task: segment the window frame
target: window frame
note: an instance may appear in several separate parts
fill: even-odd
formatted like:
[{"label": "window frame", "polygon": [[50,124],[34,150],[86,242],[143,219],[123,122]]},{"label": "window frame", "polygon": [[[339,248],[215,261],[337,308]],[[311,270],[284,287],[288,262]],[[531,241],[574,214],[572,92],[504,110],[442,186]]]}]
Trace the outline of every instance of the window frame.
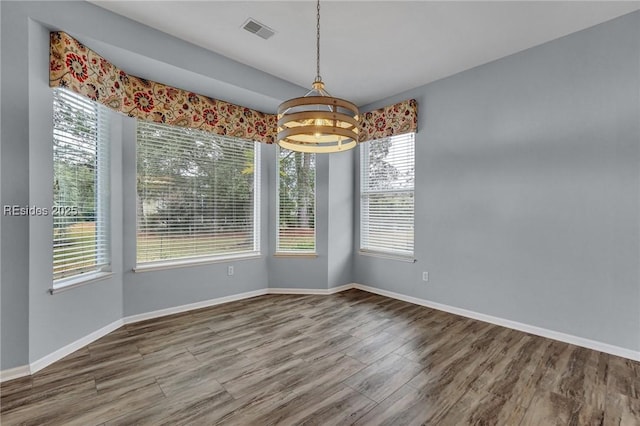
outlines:
[{"label": "window frame", "polygon": [[[410,262],[414,262],[415,248],[415,138],[415,132],[404,133],[404,134],[391,136],[370,141],[360,145],[360,185],[359,238],[359,254],[393,259]],[[370,234],[365,230],[371,224],[370,215],[370,210],[365,206],[366,202],[373,195],[381,198],[397,196],[397,194],[407,194],[411,202],[411,220],[410,224],[411,234],[411,240],[404,240],[410,243],[410,250],[405,250],[391,246],[383,247],[378,244],[371,244],[368,238]],[[389,190],[373,190],[368,188],[369,180],[369,155],[371,144],[379,143],[390,138],[392,144],[394,138],[406,138],[408,134],[411,139],[411,147],[406,150],[410,157],[405,159],[406,163],[411,165],[412,180],[412,184],[411,188],[404,188]]]},{"label": "window frame", "polygon": [[[90,141],[94,144],[90,149],[95,151],[94,192],[94,211],[96,229],[95,234],[104,236],[95,254],[96,267],[92,268],[87,267],[74,270],[69,274],[56,277],[55,267],[56,243],[59,239],[55,235],[55,219],[69,215],[59,215],[58,212],[64,211],[77,214],[80,206],[61,206],[56,198],[55,189],[53,193],[53,206],[50,212],[53,224],[52,242],[53,270],[51,294],[91,282],[107,278],[112,275],[111,192],[111,152],[110,148],[111,132],[111,117],[110,112],[104,105],[64,88],[54,88],[52,111],[55,116],[58,102],[67,102],[69,106],[91,109],[91,114],[95,115],[95,120],[91,122],[92,131],[86,131],[85,135],[92,136],[91,132],[95,132],[95,138]],[[65,129],[59,129],[54,120],[52,139],[53,144],[52,161],[54,165],[53,180],[55,185],[56,181],[55,165],[59,158],[56,149],[55,138],[74,138],[63,134]],[[78,140],[70,142],[71,145],[78,145]],[[62,152],[59,157],[64,157],[69,152]],[[79,147],[83,149],[88,147]]]},{"label": "window frame", "polygon": [[313,249],[296,249],[281,247],[281,226],[280,222],[281,206],[281,193],[280,189],[281,179],[281,152],[287,151],[295,155],[295,152],[277,146],[276,149],[276,233],[275,256],[309,256],[313,257],[317,256],[317,158],[316,154],[310,153],[302,153],[306,155],[310,155],[313,162],[313,215]]},{"label": "window frame", "polygon": [[[210,253],[199,255],[193,255],[141,261],[139,256],[140,250],[140,216],[136,208],[136,256],[134,272],[141,272],[174,268],[194,266],[198,265],[223,262],[232,260],[257,258],[261,257],[261,178],[261,143],[254,141],[224,136],[200,130],[168,125],[160,123],[154,123],[137,120],[136,127],[136,174],[137,178],[136,189],[137,195],[141,181],[138,169],[138,164],[140,157],[139,126],[166,126],[170,132],[179,132],[184,131],[184,133],[197,132],[206,138],[222,139],[226,143],[234,143],[251,144],[253,151],[253,184],[252,203],[253,207],[252,218],[252,249],[230,252]],[[189,237],[197,236],[196,232]]]}]

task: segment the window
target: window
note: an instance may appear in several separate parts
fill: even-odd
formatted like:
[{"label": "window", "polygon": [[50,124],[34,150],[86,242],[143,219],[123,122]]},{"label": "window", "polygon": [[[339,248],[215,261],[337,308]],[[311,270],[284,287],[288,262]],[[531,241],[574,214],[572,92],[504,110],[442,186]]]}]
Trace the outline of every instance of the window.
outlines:
[{"label": "window", "polygon": [[259,200],[260,194],[259,147],[258,143],[192,129],[139,121],[137,127],[137,260],[138,265],[156,262],[206,260],[213,257],[220,258],[259,253]]},{"label": "window", "polygon": [[55,89],[53,108],[53,151],[54,173],[53,196],[53,278],[61,287],[64,283],[59,280],[87,273],[107,270],[110,265],[110,196],[109,183],[110,179],[108,117],[106,108],[84,97],[63,89]]},{"label": "window", "polygon": [[277,217],[278,229],[276,251],[280,253],[315,253],[315,154],[295,152],[278,147],[278,202]]},{"label": "window", "polygon": [[385,138],[361,144],[361,228],[360,249],[365,251],[402,256],[413,256],[414,247],[414,132],[401,135]]}]

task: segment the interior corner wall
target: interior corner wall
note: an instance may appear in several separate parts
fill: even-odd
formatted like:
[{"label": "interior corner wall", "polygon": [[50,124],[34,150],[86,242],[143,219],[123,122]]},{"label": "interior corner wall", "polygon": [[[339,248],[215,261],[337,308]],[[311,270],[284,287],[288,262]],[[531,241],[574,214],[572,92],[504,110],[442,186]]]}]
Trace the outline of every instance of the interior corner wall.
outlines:
[{"label": "interior corner wall", "polygon": [[276,146],[271,146],[267,156],[270,169],[268,180],[273,183],[269,198],[271,205],[269,212],[270,236],[271,243],[268,261],[269,267],[269,288],[304,290],[326,290],[352,282],[353,222],[353,198],[354,150],[328,155],[316,155],[316,256],[272,256],[276,251],[277,225],[277,177]]},{"label": "interior corner wall", "polygon": [[[14,99],[26,98],[28,83],[24,73],[28,68],[28,57],[25,53],[28,49],[28,23],[26,19],[18,19],[11,11],[7,10],[5,2],[1,2],[0,49],[2,54],[1,71],[1,119],[0,128],[1,142],[0,193],[2,206],[13,205],[25,206],[29,204],[28,135],[28,106],[26,101],[16,103]],[[27,217],[17,217],[5,215],[4,210],[0,219],[2,223],[1,251],[3,268],[0,272],[1,293],[0,322],[0,336],[1,340],[0,369],[4,370],[28,364],[29,341],[28,343],[29,290],[28,281],[29,221]],[[23,36],[14,38],[9,36],[10,29]]]},{"label": "interior corner wall", "polygon": [[329,155],[329,185],[327,209],[328,209],[328,224],[327,228],[328,236],[328,287],[333,288],[353,282],[352,274],[353,252],[354,248],[353,239],[354,226],[353,211],[355,201],[354,194],[354,178],[355,170],[354,161],[356,150],[351,150],[346,152]]},{"label": "interior corner wall", "polygon": [[[415,264],[356,255],[354,259],[354,281],[414,297],[625,348],[634,351],[640,350],[640,26],[640,12],[636,12],[435,82],[366,107],[370,109],[412,97],[419,102],[419,131],[416,136]],[[429,282],[421,281],[422,271],[429,271]],[[357,221],[354,241],[359,240]]]},{"label": "interior corner wall", "polygon": [[266,157],[270,167],[268,178],[272,184],[269,197],[270,203],[269,213],[270,235],[270,244],[268,254],[269,288],[279,288],[317,290],[327,290],[328,272],[328,223],[329,175],[329,156],[323,155],[316,155],[316,205],[315,209],[316,247],[316,256],[307,256],[289,255],[275,256],[278,227],[277,222],[277,156],[277,149],[274,144]]}]

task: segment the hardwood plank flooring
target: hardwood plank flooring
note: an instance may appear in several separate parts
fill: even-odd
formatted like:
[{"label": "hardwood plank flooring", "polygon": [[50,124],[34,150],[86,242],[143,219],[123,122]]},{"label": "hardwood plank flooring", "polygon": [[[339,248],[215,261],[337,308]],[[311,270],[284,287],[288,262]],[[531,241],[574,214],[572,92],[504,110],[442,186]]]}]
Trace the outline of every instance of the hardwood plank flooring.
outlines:
[{"label": "hardwood plank flooring", "polygon": [[326,296],[294,295],[269,295],[127,325],[31,376],[1,384],[0,422],[3,426],[16,425],[297,425],[426,425],[640,425],[640,363],[357,290]]}]

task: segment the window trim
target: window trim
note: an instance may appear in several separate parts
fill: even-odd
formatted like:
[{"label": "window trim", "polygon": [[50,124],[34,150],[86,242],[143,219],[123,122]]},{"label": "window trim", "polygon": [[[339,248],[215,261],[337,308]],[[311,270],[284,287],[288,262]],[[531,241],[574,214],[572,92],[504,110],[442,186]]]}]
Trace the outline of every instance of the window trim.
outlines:
[{"label": "window trim", "polygon": [[[262,226],[261,222],[262,196],[261,174],[262,174],[261,156],[262,150],[260,142],[215,134],[211,135],[217,138],[236,139],[241,142],[252,143],[254,151],[253,196],[253,250],[249,250],[238,252],[214,254],[206,254],[195,256],[168,259],[154,260],[142,262],[138,261],[138,254],[139,246],[138,241],[139,223],[139,219],[137,211],[135,217],[136,226],[135,243],[135,265],[131,270],[135,273],[139,273],[179,268],[196,266],[240,260],[256,259],[262,257],[261,238]],[[139,159],[137,130],[140,120],[136,121],[136,167]],[[176,126],[164,125],[166,126],[173,127],[177,130],[195,130]],[[138,189],[136,184],[136,194]]]},{"label": "window trim", "polygon": [[[54,294],[97,281],[103,280],[112,276],[112,234],[111,211],[112,202],[110,189],[112,184],[111,155],[111,124],[110,111],[103,105],[64,88],[53,88],[54,104],[51,109],[55,108],[55,99],[60,96],[76,97],[78,102],[85,102],[95,106],[96,119],[95,123],[96,129],[96,178],[94,194],[96,198],[96,217],[103,216],[103,220],[96,220],[96,226],[106,226],[106,242],[101,246],[102,250],[96,253],[96,265],[94,269],[80,270],[71,275],[56,277],[52,275],[52,284],[49,293]],[[53,162],[55,166],[56,159],[54,150]],[[52,228],[52,244],[55,242]],[[106,191],[100,188],[106,184]],[[57,91],[65,95],[56,95]],[[54,254],[52,249],[52,263]]]},{"label": "window trim", "polygon": [[314,214],[313,219],[313,250],[284,250],[280,249],[280,197],[280,153],[284,149],[277,145],[276,152],[276,224],[275,247],[274,257],[294,257],[301,258],[306,257],[313,258],[318,257],[317,248],[317,158],[313,153],[306,153],[307,155],[314,155],[313,179],[314,182],[313,189]]},{"label": "window trim", "polygon": [[75,276],[59,280],[62,281],[59,285],[52,286],[48,291],[52,295],[71,289],[111,278],[114,274],[110,271],[97,271],[95,272],[85,273]]},{"label": "window trim", "polygon": [[[411,134],[413,139],[413,185],[410,190],[396,189],[372,191],[364,191],[365,180],[363,175],[369,171],[364,168],[369,163],[364,161],[364,156],[369,154],[370,145],[380,139],[366,142],[366,145],[360,147],[360,159],[359,163],[360,167],[359,202],[359,241],[357,253],[360,255],[383,258],[412,263],[416,262],[415,255],[415,185],[416,181],[415,176],[415,132],[410,132],[399,135],[394,135],[386,138],[402,137],[406,134]],[[373,194],[396,194],[410,193],[413,200],[413,218],[412,222],[413,232],[413,238],[411,252],[392,249],[374,249],[364,246],[363,230],[365,222],[364,217],[364,202],[365,198]]]},{"label": "window trim", "polygon": [[202,259],[190,259],[187,261],[166,261],[148,262],[144,264],[137,265],[131,270],[135,273],[140,273],[164,270],[206,265],[236,261],[259,259],[263,257],[261,253],[257,253],[253,255],[243,253],[238,255],[221,256],[215,257],[210,256]]}]

